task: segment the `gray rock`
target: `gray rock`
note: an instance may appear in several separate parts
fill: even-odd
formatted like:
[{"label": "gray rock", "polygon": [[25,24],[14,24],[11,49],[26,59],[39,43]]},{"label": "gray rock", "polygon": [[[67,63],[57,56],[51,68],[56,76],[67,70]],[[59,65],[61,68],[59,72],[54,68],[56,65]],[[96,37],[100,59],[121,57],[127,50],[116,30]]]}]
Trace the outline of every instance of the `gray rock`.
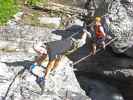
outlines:
[{"label": "gray rock", "polygon": [[[131,52],[130,53],[130,48],[132,48],[133,44],[133,32],[132,34],[133,28],[133,22],[132,15],[129,14],[130,11],[126,9],[128,9],[127,7],[127,3],[123,2],[123,0],[120,3],[120,0],[116,0],[118,1],[113,1],[111,7],[110,5],[109,13],[111,17],[112,15],[112,22],[110,28],[111,26],[111,30],[114,35],[119,39],[113,43],[112,47],[114,51],[114,52],[118,53],[122,53],[126,52],[127,55],[129,53],[127,53],[129,49],[130,54]],[[132,5],[132,3],[128,2],[129,5]],[[133,11],[132,7],[131,6],[130,10]]]},{"label": "gray rock", "polygon": [[81,82],[82,80],[82,85],[85,90],[87,90],[87,92],[90,96],[92,99],[93,100],[124,100],[124,99],[116,88],[104,82],[96,80],[92,80],[84,77],[80,77]]},{"label": "gray rock", "polygon": [[51,30],[47,28],[38,27],[34,27],[29,25],[17,24],[11,24],[13,25],[4,26],[6,27],[1,27],[0,32],[0,42],[1,40],[0,50],[13,51],[23,51],[32,52],[33,50],[32,51],[33,42],[36,40],[46,41],[48,42],[62,39],[62,37],[58,35],[54,34],[52,34],[52,30]]},{"label": "gray rock", "polygon": [[[36,81],[36,77],[27,70],[23,70],[23,67],[30,66],[31,62],[29,63],[27,62],[34,59],[31,59],[31,55],[23,54],[23,52],[21,56],[21,53],[16,53],[10,54],[12,53],[8,54],[0,55],[0,73],[0,88],[1,86],[0,96],[6,98],[6,100],[41,100],[45,98],[45,100],[64,100],[68,99],[75,100],[90,100],[90,98],[86,96],[84,91],[81,89],[79,84],[77,80],[73,71],[72,64],[72,63],[68,58],[64,57],[63,58],[59,64],[59,68],[54,71],[50,73],[49,79],[48,79],[43,87],[44,88],[44,92],[41,96],[41,89],[37,82]],[[19,72],[19,75],[16,74]]]},{"label": "gray rock", "polygon": [[[132,34],[133,28],[133,1],[131,0],[102,0],[98,1],[100,0],[95,0],[96,7],[95,16],[99,16],[108,15],[112,17],[112,22],[110,26],[112,34],[118,38],[117,41],[115,41],[112,45],[113,51],[117,53],[124,53],[128,55],[129,56],[133,57],[131,53],[130,50],[132,49],[133,43],[133,32]],[[129,55],[130,53],[131,55]]]},{"label": "gray rock", "polygon": [[52,24],[56,26],[57,29],[59,27],[61,22],[61,18],[55,17],[50,17],[42,16],[44,17],[40,17],[38,18],[41,24],[47,24],[45,25],[50,24]]},{"label": "gray rock", "polygon": [[133,47],[129,48],[128,48],[126,52],[123,53],[130,57],[133,57]]}]

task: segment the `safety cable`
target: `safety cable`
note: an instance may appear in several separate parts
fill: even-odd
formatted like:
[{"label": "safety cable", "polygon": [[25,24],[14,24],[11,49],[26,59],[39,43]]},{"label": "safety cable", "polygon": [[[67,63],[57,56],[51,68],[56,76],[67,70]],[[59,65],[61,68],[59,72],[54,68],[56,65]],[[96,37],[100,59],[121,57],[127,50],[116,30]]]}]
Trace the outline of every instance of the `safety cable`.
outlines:
[{"label": "safety cable", "polygon": [[[88,55],[80,59],[73,63],[73,66],[81,62],[92,55],[93,54],[88,54]],[[112,43],[113,42],[118,38],[116,37],[114,38],[105,44],[105,47]],[[97,49],[96,53],[97,53],[103,49]]]}]

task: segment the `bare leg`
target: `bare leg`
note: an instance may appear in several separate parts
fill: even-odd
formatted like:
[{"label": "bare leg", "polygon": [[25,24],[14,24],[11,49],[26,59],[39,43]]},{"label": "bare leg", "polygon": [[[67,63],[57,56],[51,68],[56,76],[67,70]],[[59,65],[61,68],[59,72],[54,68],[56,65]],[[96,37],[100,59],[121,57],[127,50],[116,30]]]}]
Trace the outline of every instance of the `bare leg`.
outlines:
[{"label": "bare leg", "polygon": [[75,42],[77,43],[77,47],[75,48],[79,48],[85,45],[87,36],[88,35],[84,32],[80,33],[81,35],[80,39],[77,39]]},{"label": "bare leg", "polygon": [[96,53],[96,44],[94,43],[92,43],[92,55],[95,55]]},{"label": "bare leg", "polygon": [[81,34],[81,39],[85,41],[86,41],[87,35],[87,33],[83,32]]},{"label": "bare leg", "polygon": [[105,49],[105,42],[103,40],[102,44],[102,48]]},{"label": "bare leg", "polygon": [[52,71],[56,69],[57,68],[60,61],[62,57],[58,57],[55,61],[54,65],[52,69]]},{"label": "bare leg", "polygon": [[104,41],[98,46],[101,48],[105,49],[105,42]]},{"label": "bare leg", "polygon": [[56,59],[51,60],[53,61],[49,61],[48,65],[45,72],[45,79],[48,79],[48,77],[55,64]]}]

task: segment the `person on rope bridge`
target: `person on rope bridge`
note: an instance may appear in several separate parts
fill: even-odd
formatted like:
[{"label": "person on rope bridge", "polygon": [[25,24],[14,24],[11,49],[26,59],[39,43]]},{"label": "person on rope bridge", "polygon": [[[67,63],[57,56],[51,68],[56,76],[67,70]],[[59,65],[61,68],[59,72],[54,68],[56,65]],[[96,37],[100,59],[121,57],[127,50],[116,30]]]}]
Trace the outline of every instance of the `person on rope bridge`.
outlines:
[{"label": "person on rope bridge", "polygon": [[104,50],[105,48],[105,44],[106,32],[105,34],[104,29],[101,23],[101,17],[96,17],[95,20],[94,30],[94,34],[92,38],[92,55],[95,55],[96,51],[97,44],[100,48],[101,46]]},{"label": "person on rope bridge", "polygon": [[38,83],[43,81],[44,82],[48,79],[50,72],[54,70],[58,67],[58,63],[59,63],[62,57],[62,55],[69,54],[75,50],[83,46],[86,42],[87,35],[88,36],[90,36],[90,33],[88,32],[83,32],[82,31],[81,36],[79,39],[75,39],[72,37],[61,40],[56,41],[47,43],[46,42],[44,46],[44,43],[35,43],[37,44],[33,46],[34,49],[38,54],[39,55],[35,61],[34,64],[31,65],[31,70],[35,68],[35,67],[39,65],[39,66],[43,66],[42,64],[47,57],[49,58],[49,60],[45,71],[44,73],[46,74],[40,74],[42,75],[36,74],[40,77],[37,78],[38,82],[37,80]]}]

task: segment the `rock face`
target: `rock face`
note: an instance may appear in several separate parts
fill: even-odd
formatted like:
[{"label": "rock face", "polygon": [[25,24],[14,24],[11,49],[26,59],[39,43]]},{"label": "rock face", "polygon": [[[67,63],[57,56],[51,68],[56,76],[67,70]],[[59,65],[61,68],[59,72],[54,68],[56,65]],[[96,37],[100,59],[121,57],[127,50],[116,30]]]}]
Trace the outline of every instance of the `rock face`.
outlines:
[{"label": "rock face", "polygon": [[[133,1],[131,0],[99,0],[101,1],[97,0],[94,0],[95,2],[96,7],[95,16],[99,16],[108,15],[111,17],[112,17],[112,22],[110,26],[112,33],[112,34],[118,38],[116,42],[114,42],[113,46],[112,44],[113,51],[116,53],[124,53],[129,56],[133,57],[133,53],[131,53],[131,51],[133,47],[133,31],[132,33],[133,29]],[[87,0],[90,1],[92,0]]]},{"label": "rock face", "polygon": [[[59,65],[60,67],[56,70],[50,74],[49,78],[46,82],[44,88],[44,92],[41,96],[40,93],[41,89],[39,86],[36,82],[36,77],[32,74],[29,72],[28,68],[32,62],[33,56],[34,55],[30,54],[21,53],[22,56],[18,56],[21,54],[17,53],[10,54],[12,53],[8,54],[4,54],[4,56],[1,55],[0,58],[1,58],[0,61],[1,68],[0,66],[1,71],[0,76],[1,77],[0,81],[0,85],[1,89],[0,94],[1,98],[5,98],[2,100],[43,100],[45,97],[45,100],[67,100],[65,99],[74,100],[90,100],[85,94],[84,92],[80,87],[77,81],[73,71],[73,67],[72,69],[71,64],[72,63],[68,58],[64,57]],[[19,74],[16,73],[20,72],[19,73]],[[26,68],[25,70],[23,69]]]},{"label": "rock face", "polygon": [[[63,64],[60,64],[61,67],[52,73],[50,75],[49,79],[46,83],[44,93],[41,97],[40,92],[41,90],[37,83],[35,82],[36,78],[30,73],[28,69],[34,58],[33,57],[34,55],[19,53],[21,54],[16,54],[10,55],[12,54],[5,55],[7,54],[1,54],[0,57],[0,72],[1,70],[0,77],[0,87],[1,89],[0,94],[1,98],[4,97],[8,100],[41,100],[45,98],[45,100],[63,100],[67,99],[78,100],[89,100],[89,98],[85,96],[84,92],[80,87],[77,81],[73,72],[73,68],[71,66],[71,61],[70,61],[66,58],[64,58],[65,60]],[[133,28],[133,5],[132,0],[101,0],[99,3],[99,0],[96,0],[97,8],[96,15],[102,15],[106,14],[108,9],[108,14],[113,17],[112,18],[112,23],[110,27],[112,32],[118,39],[112,45],[113,51],[117,53],[124,53],[129,56],[133,57],[133,32],[132,34]],[[53,31],[46,28],[29,26],[30,25],[17,25],[14,21],[11,25],[5,27],[1,27],[0,34],[0,41],[1,43],[0,48],[1,50],[14,51],[29,51],[30,53],[32,47],[33,41],[37,40],[50,41],[60,40],[62,38],[59,36],[50,32]],[[91,65],[90,70],[88,62],[86,65],[90,72],[92,70],[99,72],[101,72],[101,68],[102,69],[102,73],[106,76],[113,77],[120,80],[125,79],[132,77],[132,72],[133,70],[126,68],[125,67],[124,60],[122,61],[124,65],[124,68],[120,69],[119,66],[114,65],[107,66],[103,66],[101,62],[105,63],[106,62],[102,60],[104,59],[100,59],[99,63],[98,63],[92,59],[91,60],[91,61],[95,67],[94,69]],[[99,87],[94,87],[94,93],[92,90],[91,95],[94,96],[98,91]],[[98,81],[91,81],[89,86],[94,86],[91,84],[97,85]],[[15,76],[18,72],[20,69],[21,75],[16,77],[14,81],[12,81]],[[130,84],[129,88],[132,88],[132,78],[130,82]],[[113,69],[115,68],[111,66],[115,66],[119,69]],[[82,69],[84,67],[85,63],[82,65]],[[101,85],[103,88],[103,84],[100,83],[100,87]],[[104,88],[99,89],[105,91]],[[107,61],[111,63],[112,60]],[[11,84],[10,88],[7,87]],[[106,4],[103,7],[102,4]],[[24,71],[23,68],[27,68]],[[132,98],[132,94],[128,94],[131,95]],[[106,11],[105,8],[107,9]],[[98,11],[100,10],[101,12]],[[96,67],[99,66],[101,67]],[[12,84],[10,83],[13,82]]]},{"label": "rock face", "polygon": [[47,17],[43,16],[45,17],[40,17],[38,18],[40,22],[40,23],[48,25],[46,24],[52,24],[58,28],[61,23],[61,18],[55,17]]},{"label": "rock face", "polygon": [[133,6],[133,1],[131,0],[114,0],[116,1],[112,1],[111,5],[110,3],[109,11],[109,15],[112,16],[112,20],[111,29],[113,34],[117,37],[118,37],[118,39],[112,46],[112,47],[114,51],[114,52],[119,53],[124,53],[128,55],[128,56],[132,56],[133,58],[133,54],[129,51],[131,51],[133,47],[133,20],[132,16]]},{"label": "rock face", "polygon": [[52,30],[49,30],[48,28],[38,27],[34,27],[29,25],[19,24],[15,23],[17,22],[12,22],[12,24],[7,26],[3,27],[0,28],[0,42],[1,40],[0,50],[11,51],[28,51],[28,52],[32,51],[33,42],[36,40],[40,40],[49,42],[50,41],[60,40],[62,37],[58,35],[54,34],[52,34]]},{"label": "rock face", "polygon": [[[124,53],[129,56],[133,57],[132,51],[133,47],[133,32],[132,34],[133,28],[133,7],[133,1],[131,0],[95,0],[96,6],[96,10],[95,15],[98,16],[106,15],[107,14],[112,17],[112,23],[110,27],[112,32],[118,39],[112,46],[114,52],[119,53]],[[0,49],[8,48],[6,50],[12,51],[17,49],[18,50],[19,50],[25,47],[26,51],[30,51],[30,50],[29,46],[31,45],[33,40],[35,40],[34,36],[35,38],[47,37],[43,40],[47,40],[46,38],[51,38],[55,37],[55,35],[51,37],[51,35],[46,35],[52,32],[47,29],[45,29],[37,27],[33,27],[26,25],[13,25],[17,23],[12,23],[11,27],[9,26],[4,29],[6,31],[1,30],[0,38],[1,42],[4,45],[0,45]],[[79,5],[81,2],[81,0],[77,1],[75,0],[71,0]],[[83,8],[83,7],[87,1],[88,0],[84,0],[81,7]],[[10,40],[10,43],[7,42],[7,40]],[[61,39],[60,36],[59,38]],[[17,44],[16,42],[17,40]],[[17,38],[14,38],[15,37]],[[26,49],[27,48],[29,49]]]},{"label": "rock face", "polygon": [[82,81],[81,87],[82,85],[83,87],[87,92],[87,93],[92,99],[93,100],[124,100],[124,99],[116,88],[104,82],[93,79],[89,79],[81,76],[79,78],[80,81]]},{"label": "rock face", "polygon": [[[95,93],[98,89],[97,86],[99,83],[99,81],[96,85],[96,88],[95,88],[93,86],[94,85],[87,85],[87,84],[92,83],[93,83],[92,80],[99,80],[106,83],[112,85],[110,86],[115,86],[122,94],[125,100],[132,100],[133,96],[132,97],[133,83],[133,59],[129,57],[125,57],[125,55],[117,55],[111,52],[110,53],[110,48],[108,49],[105,50],[107,51],[102,51],[93,57],[90,57],[84,61],[80,63],[75,67],[78,68],[77,75],[78,78],[79,76],[79,79],[78,79],[81,85],[82,85],[82,80],[84,79],[80,79],[80,76],[80,75],[88,78],[91,79],[91,83],[89,80],[85,80],[89,82],[85,85],[84,83],[84,87],[85,86],[83,89],[87,91],[90,89],[85,89],[85,88],[93,87],[90,91],[92,90],[93,93],[92,94]],[[79,54],[83,54],[87,49],[88,51],[88,48],[83,51]],[[80,55],[77,53],[75,53],[75,55]],[[73,58],[79,58],[75,56],[74,56]],[[93,90],[94,88],[94,90],[95,92],[93,92]],[[87,55],[87,54],[88,53],[84,54]],[[91,97],[89,94],[88,95]]]},{"label": "rock face", "polygon": [[[45,100],[64,100],[68,99],[73,100],[90,100],[90,98],[86,96],[84,91],[81,89],[73,71],[72,64],[72,63],[68,58],[64,57],[59,65],[60,67],[56,70],[51,73],[48,80],[46,82],[44,87],[44,91],[43,95],[40,95],[41,91],[41,89],[39,85],[36,81],[36,77],[32,74],[31,74],[29,70],[30,69],[29,67],[32,63],[36,54],[31,52],[33,52],[32,48],[34,40],[40,40],[48,42],[53,41],[60,40],[63,38],[59,35],[53,34],[52,31],[54,30],[50,30],[46,28],[40,27],[35,27],[27,25],[21,24],[17,24],[16,22],[12,22],[9,26],[1,27],[0,34],[0,39],[1,43],[0,48],[1,50],[10,51],[17,51],[19,52],[9,53],[1,53],[0,56],[0,62],[1,68],[0,66],[1,72],[0,77],[1,77],[0,81],[1,87],[0,96],[2,100],[43,100],[45,97]],[[22,51],[26,51],[31,53],[26,53]]]}]

